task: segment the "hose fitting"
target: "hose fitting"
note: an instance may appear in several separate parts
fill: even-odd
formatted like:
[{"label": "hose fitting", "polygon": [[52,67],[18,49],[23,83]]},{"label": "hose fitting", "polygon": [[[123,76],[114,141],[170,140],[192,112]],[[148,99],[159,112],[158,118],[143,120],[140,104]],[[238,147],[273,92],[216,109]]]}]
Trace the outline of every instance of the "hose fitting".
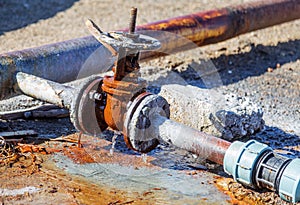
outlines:
[{"label": "hose fitting", "polygon": [[270,147],[254,140],[251,140],[245,143],[237,141],[231,144],[225,154],[223,164],[225,172],[233,176],[234,180],[249,187],[256,188],[266,188],[277,192],[282,199],[294,203],[300,201],[300,158],[293,159],[276,154]]}]

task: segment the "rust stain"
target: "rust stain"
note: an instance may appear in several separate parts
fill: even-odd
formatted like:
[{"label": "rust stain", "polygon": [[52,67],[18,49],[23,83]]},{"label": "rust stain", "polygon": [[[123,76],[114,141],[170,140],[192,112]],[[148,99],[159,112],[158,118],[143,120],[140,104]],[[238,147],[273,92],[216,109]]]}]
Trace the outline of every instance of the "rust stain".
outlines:
[{"label": "rust stain", "polygon": [[45,147],[44,146],[36,145],[26,144],[18,143],[18,146],[16,148],[20,150],[21,153],[35,153],[48,154],[48,153]]},{"label": "rust stain", "polygon": [[[155,160],[155,158],[147,155],[147,162],[144,161],[141,155],[137,154],[127,154],[114,150],[113,154],[111,154],[110,149],[113,143],[107,140],[98,138],[91,136],[86,135],[82,135],[81,140],[81,147],[77,147],[77,143],[53,143],[46,148],[48,153],[53,153],[58,152],[62,153],[76,163],[80,164],[93,163],[108,163],[119,164],[125,166],[132,166],[137,168],[142,167],[147,167],[152,168],[159,169],[159,167],[152,164],[151,161]],[[66,136],[69,139],[78,139],[78,134],[77,133]]]},{"label": "rust stain", "polygon": [[84,164],[85,163],[94,163],[95,161],[92,156],[88,154],[84,148],[72,147],[68,147],[70,148],[65,148],[62,150],[64,155],[71,159],[76,163]]},{"label": "rust stain", "polygon": [[275,193],[270,194],[266,193],[258,193],[250,189],[248,189],[244,187],[240,184],[236,182],[231,178],[227,178],[219,176],[215,176],[214,184],[219,190],[228,195],[231,199],[229,202],[235,205],[255,205],[276,204],[280,204],[282,203],[278,196],[277,197]]},{"label": "rust stain", "polygon": [[229,184],[234,183],[235,183],[233,179],[230,178],[216,177],[215,184],[218,189],[229,196],[231,198],[230,203],[237,205],[252,205],[256,204],[256,202],[251,200],[245,196],[243,197],[239,196],[239,197],[235,195],[235,193],[229,188]]},{"label": "rust stain", "polygon": [[34,201],[38,203],[42,201],[54,204],[99,204],[114,204],[118,205],[125,204],[138,204],[142,205],[151,204],[156,204],[156,199],[160,194],[160,190],[148,190],[153,194],[133,193],[119,190],[111,187],[95,185],[82,177],[78,176],[70,175],[56,167],[56,166],[52,161],[48,160],[48,155],[41,155],[38,157],[43,157],[43,162],[39,171],[31,173],[32,167],[23,165],[25,164],[30,164],[30,158],[26,162],[18,162],[14,166],[6,168],[4,172],[1,170],[0,174],[1,188],[10,189],[17,189],[29,186],[37,187],[42,190],[37,193],[14,196],[1,196],[1,200],[3,204],[30,204]]}]

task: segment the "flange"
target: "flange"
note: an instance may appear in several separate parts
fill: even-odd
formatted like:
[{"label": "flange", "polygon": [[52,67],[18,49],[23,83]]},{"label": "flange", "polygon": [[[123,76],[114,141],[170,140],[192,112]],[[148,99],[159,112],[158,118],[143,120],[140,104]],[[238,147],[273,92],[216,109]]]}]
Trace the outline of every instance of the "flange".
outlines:
[{"label": "flange", "polygon": [[[87,80],[83,82],[81,87],[76,88],[76,94],[72,103],[70,111],[70,117],[72,122],[76,129],[86,134],[93,135],[98,135],[108,127],[104,120],[104,111],[106,100],[106,95],[101,88],[103,80],[100,76],[90,76]],[[95,95],[96,94],[99,96],[95,97]]]},{"label": "flange", "polygon": [[158,128],[153,126],[151,121],[154,114],[158,114],[165,117],[170,118],[170,111],[168,102],[161,96],[145,92],[136,97],[133,102],[130,102],[126,116],[124,122],[124,130],[123,128],[124,139],[129,148],[142,153],[146,153],[154,149],[159,143],[159,139]]}]

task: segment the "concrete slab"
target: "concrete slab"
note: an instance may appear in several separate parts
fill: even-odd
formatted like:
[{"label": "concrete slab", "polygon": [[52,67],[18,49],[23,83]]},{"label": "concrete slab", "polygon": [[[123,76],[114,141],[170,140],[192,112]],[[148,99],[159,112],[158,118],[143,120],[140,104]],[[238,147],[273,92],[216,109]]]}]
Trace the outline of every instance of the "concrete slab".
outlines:
[{"label": "concrete slab", "polygon": [[263,113],[262,109],[257,105],[244,97],[240,97],[234,94],[229,95],[225,95],[215,90],[202,89],[191,85],[184,85],[173,84],[169,85],[163,85],[159,94],[165,98],[169,102],[171,110],[171,119],[182,123],[194,128],[223,138],[229,140],[241,139],[241,138],[246,137],[262,129],[264,125],[264,120],[262,119]]}]

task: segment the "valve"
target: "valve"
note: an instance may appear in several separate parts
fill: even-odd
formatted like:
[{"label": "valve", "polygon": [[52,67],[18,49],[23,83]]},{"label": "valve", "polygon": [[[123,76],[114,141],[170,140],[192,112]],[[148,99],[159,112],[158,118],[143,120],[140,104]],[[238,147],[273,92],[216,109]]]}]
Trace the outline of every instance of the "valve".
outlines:
[{"label": "valve", "polygon": [[[137,136],[139,132],[135,132],[127,128],[132,120],[132,116],[141,103],[145,101],[145,99],[150,99],[156,102],[157,99],[161,100],[162,104],[149,103],[157,108],[161,106],[167,114],[165,116],[169,117],[169,105],[162,97],[146,92],[146,81],[140,78],[139,69],[140,67],[138,62],[140,51],[147,50],[154,50],[159,49],[161,45],[159,41],[149,36],[134,33],[135,31],[135,26],[137,10],[136,8],[132,8],[129,26],[129,32],[111,32],[107,33],[102,31],[92,20],[87,20],[86,25],[92,35],[109,50],[116,59],[113,68],[114,76],[105,76],[96,95],[100,95],[104,97],[105,105],[104,109],[100,109],[96,111],[97,119],[103,119],[97,123],[104,128],[108,126],[115,130],[123,131],[125,143],[132,149],[144,153],[153,149],[159,144],[158,136],[155,136],[147,138],[141,138]],[[136,123],[142,126],[144,126],[137,130],[142,130],[148,125],[141,123]]]}]

